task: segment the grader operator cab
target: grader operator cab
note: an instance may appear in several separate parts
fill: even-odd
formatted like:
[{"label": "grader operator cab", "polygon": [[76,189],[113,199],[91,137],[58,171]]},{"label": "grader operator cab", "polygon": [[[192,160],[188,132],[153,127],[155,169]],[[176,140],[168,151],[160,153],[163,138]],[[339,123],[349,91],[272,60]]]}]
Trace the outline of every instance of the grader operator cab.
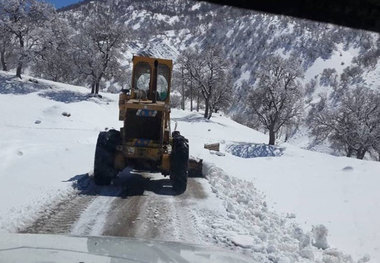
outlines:
[{"label": "grader operator cab", "polygon": [[[170,91],[172,64],[171,60],[146,57],[133,56],[133,64],[132,83],[131,90],[122,90],[119,99],[119,119],[125,125],[118,131],[113,129],[99,134],[96,146],[94,168],[94,182],[99,185],[109,185],[114,177],[122,170],[128,166],[140,170],[158,171],[165,175],[169,175],[174,189],[178,192],[186,191],[189,163],[189,148],[188,141],[177,131],[170,132]],[[201,173],[202,161],[190,161],[191,173]]]}]

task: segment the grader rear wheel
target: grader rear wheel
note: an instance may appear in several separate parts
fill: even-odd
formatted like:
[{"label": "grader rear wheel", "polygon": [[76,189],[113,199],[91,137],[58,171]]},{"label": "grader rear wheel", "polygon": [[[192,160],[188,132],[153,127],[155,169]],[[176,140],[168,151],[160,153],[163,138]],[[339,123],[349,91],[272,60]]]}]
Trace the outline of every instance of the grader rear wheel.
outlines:
[{"label": "grader rear wheel", "polygon": [[173,143],[171,157],[171,167],[170,178],[172,182],[174,190],[179,193],[182,193],[186,191],[187,185],[188,170],[189,152],[188,140],[184,137],[179,134],[179,132],[173,132]]}]

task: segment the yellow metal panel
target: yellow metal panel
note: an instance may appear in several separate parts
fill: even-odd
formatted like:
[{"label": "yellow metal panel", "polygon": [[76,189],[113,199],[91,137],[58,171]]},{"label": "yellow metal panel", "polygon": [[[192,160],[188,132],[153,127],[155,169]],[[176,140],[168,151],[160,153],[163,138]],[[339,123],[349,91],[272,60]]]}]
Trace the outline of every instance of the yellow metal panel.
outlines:
[{"label": "yellow metal panel", "polygon": [[129,100],[125,105],[126,108],[137,109],[147,109],[161,111],[165,110],[168,107],[164,104],[158,103],[142,103],[137,101],[139,100]]},{"label": "yellow metal panel", "polygon": [[125,93],[123,92],[119,94],[119,105],[121,105],[125,103],[125,101],[129,99],[128,97],[130,97]]},{"label": "yellow metal panel", "polygon": [[170,170],[170,155],[168,154],[163,154],[162,157],[161,165],[161,169],[166,172],[169,172]]},{"label": "yellow metal panel", "polygon": [[139,147],[130,146],[125,146],[124,149],[124,155],[128,158],[143,159],[147,159],[156,161],[160,160],[162,151],[161,150],[160,148]]},{"label": "yellow metal panel", "polygon": [[124,107],[120,107],[119,110],[119,120],[122,121],[125,119],[125,113],[126,111],[124,105],[122,106]]}]

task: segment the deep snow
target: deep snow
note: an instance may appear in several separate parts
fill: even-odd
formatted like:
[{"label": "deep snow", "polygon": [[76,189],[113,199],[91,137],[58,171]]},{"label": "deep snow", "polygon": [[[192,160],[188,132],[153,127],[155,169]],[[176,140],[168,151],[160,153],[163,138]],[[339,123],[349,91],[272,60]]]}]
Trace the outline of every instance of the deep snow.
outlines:
[{"label": "deep snow", "polygon": [[[259,156],[254,155],[243,158],[231,154],[226,148],[232,145],[247,145],[255,152],[255,146],[267,142],[267,135],[261,133],[239,124],[224,116],[216,115],[209,121],[202,118],[201,114],[177,110],[172,110],[172,124],[177,121],[178,129],[190,140],[190,154],[205,160],[204,172],[210,183],[209,192],[212,202],[199,204],[197,222],[206,240],[241,251],[262,262],[273,260],[277,262],[351,262],[349,257],[338,251],[343,251],[357,259],[369,254],[372,262],[380,261],[380,226],[378,219],[380,212],[380,194],[378,190],[380,163],[333,156],[301,149],[294,145],[280,144],[281,154],[269,157],[261,150]],[[14,232],[35,219],[37,211],[43,210],[51,202],[67,195],[72,189],[71,177],[92,171],[94,148],[98,132],[107,128],[119,128],[117,101],[118,95],[104,94],[103,98],[91,98],[85,88],[39,80],[38,84],[31,84],[26,76],[22,82],[0,72],[0,131],[2,135],[0,141],[0,231]],[[216,155],[203,148],[203,144],[220,142],[224,156]],[[322,225],[326,226],[328,233],[327,242],[331,248],[323,251],[311,245],[324,244],[326,231]],[[70,113],[70,117],[64,116],[63,112]]]}]

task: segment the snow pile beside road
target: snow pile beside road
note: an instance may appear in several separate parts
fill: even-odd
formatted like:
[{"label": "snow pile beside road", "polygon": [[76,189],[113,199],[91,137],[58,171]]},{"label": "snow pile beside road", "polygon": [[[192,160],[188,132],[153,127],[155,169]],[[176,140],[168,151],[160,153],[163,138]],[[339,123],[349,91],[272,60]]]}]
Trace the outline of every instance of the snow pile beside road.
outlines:
[{"label": "snow pile beside road", "polygon": [[[328,230],[329,238],[329,245],[351,255],[356,260],[369,254],[371,261],[375,263],[380,262],[380,224],[378,223],[380,214],[380,193],[379,189],[380,181],[380,162],[358,160],[351,158],[341,157],[305,150],[288,143],[279,145],[284,149],[281,156],[253,158],[242,158],[234,155],[228,151],[229,145],[255,145],[267,142],[269,136],[237,123],[226,117],[216,114],[209,120],[205,121],[200,113],[173,110],[173,119],[177,121],[179,130],[185,137],[189,139],[191,155],[209,162],[222,169],[229,176],[253,183],[255,187],[264,193],[268,207],[282,215],[294,218],[295,222],[301,226],[304,231],[312,231],[312,227],[321,224],[325,225]],[[221,154],[217,155],[203,148],[204,144],[220,143]]]},{"label": "snow pile beside road", "polygon": [[[102,98],[90,97],[88,88],[80,87],[38,79],[31,79],[26,76],[21,80],[8,73],[0,72],[0,182],[0,232],[15,232],[32,222],[40,215],[37,211],[45,211],[52,201],[65,198],[72,190],[71,184],[68,180],[76,175],[86,173],[92,170],[95,145],[98,132],[108,127],[117,127],[118,121],[116,117],[110,119],[111,115],[117,116],[117,95],[106,95]],[[109,103],[112,98],[114,102]]]},{"label": "snow pile beside road", "polygon": [[[225,246],[251,256],[255,262],[322,262],[326,263],[333,262],[349,263],[354,262],[352,258],[335,249],[328,248],[327,239],[327,229],[322,225],[314,226],[313,231],[306,233],[290,218],[280,216],[268,208],[265,199],[264,195],[257,190],[252,183],[228,175],[221,169],[209,163],[204,163],[204,172],[211,185],[212,192],[224,202],[226,214],[221,213],[212,215],[200,214],[204,221],[199,223],[205,233],[219,245]],[[368,258],[363,258],[358,262],[366,262]]]},{"label": "snow pile beside road", "polygon": [[233,155],[244,158],[268,157],[282,156],[284,149],[282,148],[271,145],[264,144],[248,143],[241,143],[239,144],[233,144],[227,145],[225,150]]}]

